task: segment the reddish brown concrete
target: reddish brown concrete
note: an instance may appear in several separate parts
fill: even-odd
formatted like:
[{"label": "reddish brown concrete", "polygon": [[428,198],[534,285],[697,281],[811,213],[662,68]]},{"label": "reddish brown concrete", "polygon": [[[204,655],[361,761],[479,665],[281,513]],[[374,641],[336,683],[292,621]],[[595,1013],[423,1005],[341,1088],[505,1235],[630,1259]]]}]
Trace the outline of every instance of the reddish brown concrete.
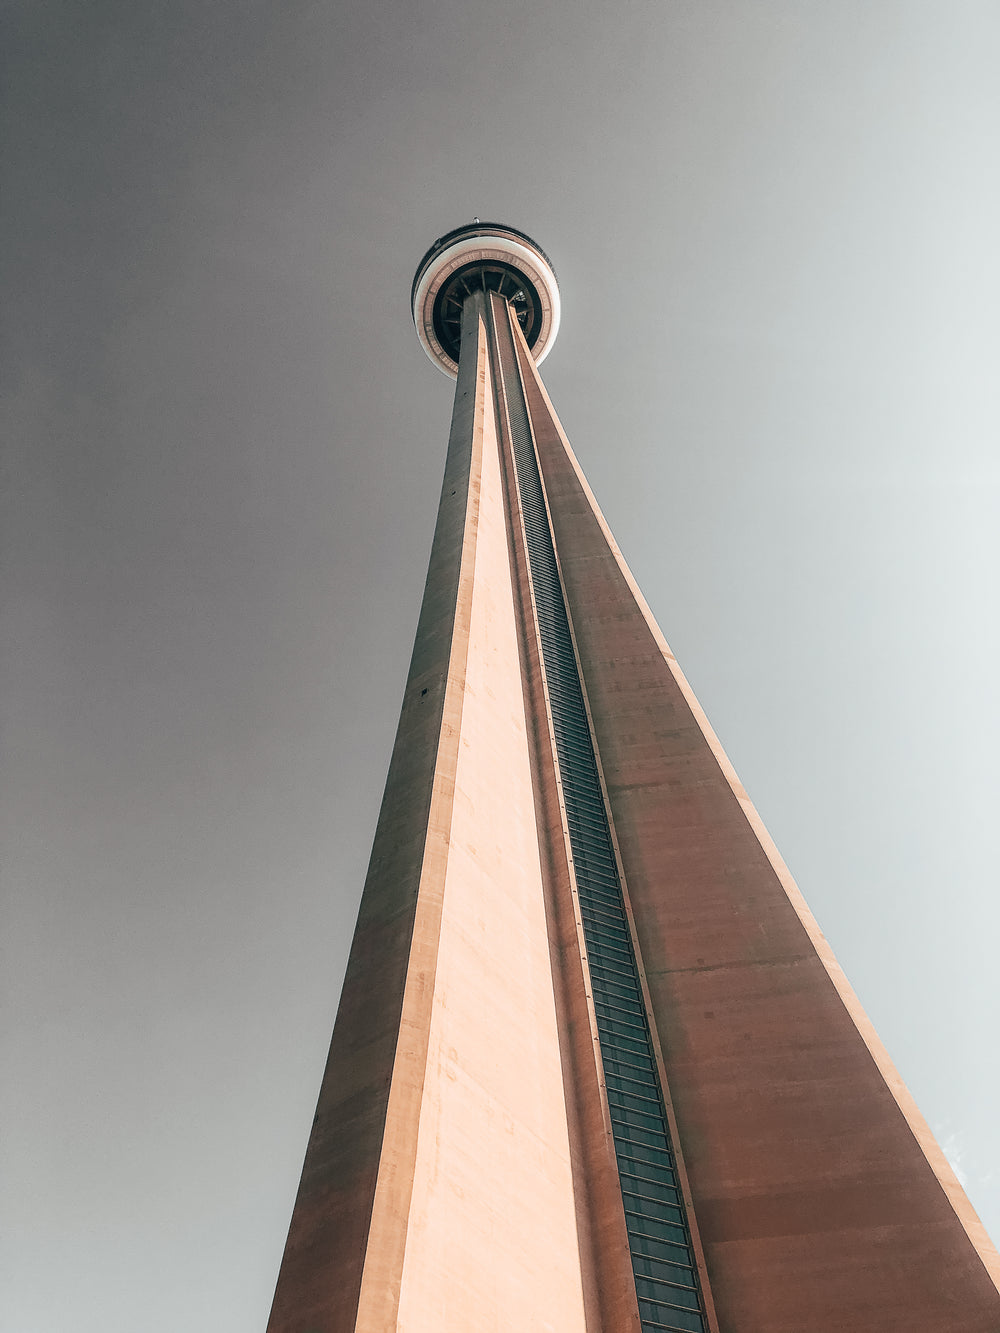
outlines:
[{"label": "reddish brown concrete", "polygon": [[522,340],[520,357],[556,544],[673,1103],[719,1323],[723,1333],[820,1333],[877,1329],[882,1333],[998,1333],[1000,1293],[987,1268],[997,1259],[974,1213],[880,1047],[729,766],[641,599],[580,473]]}]

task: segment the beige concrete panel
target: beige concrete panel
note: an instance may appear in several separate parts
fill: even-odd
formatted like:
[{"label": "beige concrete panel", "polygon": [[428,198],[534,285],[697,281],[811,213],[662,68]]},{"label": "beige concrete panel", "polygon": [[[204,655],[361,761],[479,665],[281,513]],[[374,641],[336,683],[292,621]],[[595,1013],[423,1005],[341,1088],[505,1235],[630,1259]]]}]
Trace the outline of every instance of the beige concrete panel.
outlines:
[{"label": "beige concrete panel", "polygon": [[495,422],[488,393],[469,643],[427,1057],[398,1313],[399,1332],[572,1333],[585,1329],[576,1214],[526,721]]},{"label": "beige concrete panel", "polygon": [[861,1010],[738,782],[651,617],[590,494],[525,349],[521,363],[598,744],[706,1257],[721,1328],[781,1333],[860,1328],[941,1333],[995,1333],[1000,1324],[995,1252]]},{"label": "beige concrete panel", "polygon": [[[464,519],[459,577],[454,594],[446,583],[443,592],[454,596],[454,621],[446,676],[437,686],[444,691],[437,742],[420,874],[378,1172],[357,1309],[356,1333],[377,1333],[395,1327],[412,1189],[442,911],[469,654],[471,616],[479,528],[484,424],[489,397],[485,352],[486,339],[482,299],[477,297],[466,305],[463,320],[463,365],[457,385],[451,446],[468,457],[468,487],[460,513]],[[377,964],[367,974],[369,995],[376,989]],[[458,498],[457,488],[441,502]]]},{"label": "beige concrete panel", "polygon": [[[420,887],[433,873],[434,852],[447,838],[468,634],[477,514],[485,376],[476,353],[484,334],[480,309],[462,335],[474,343],[457,385],[449,447],[428,574],[397,734],[341,1000],[268,1325],[270,1333],[354,1333],[377,1180],[385,1181],[384,1161],[394,1163],[397,1206],[382,1214],[378,1260],[384,1267],[386,1292],[398,1291],[419,1096],[409,1112],[411,1132],[405,1133],[406,1111],[398,1102],[405,1081],[396,1083],[397,1107],[390,1133],[386,1133],[387,1108],[401,1021],[419,1046],[421,1027],[408,1008],[403,1019],[404,989],[412,975],[411,950]],[[427,968],[433,969],[435,918],[423,911],[416,944],[428,997]]]}]

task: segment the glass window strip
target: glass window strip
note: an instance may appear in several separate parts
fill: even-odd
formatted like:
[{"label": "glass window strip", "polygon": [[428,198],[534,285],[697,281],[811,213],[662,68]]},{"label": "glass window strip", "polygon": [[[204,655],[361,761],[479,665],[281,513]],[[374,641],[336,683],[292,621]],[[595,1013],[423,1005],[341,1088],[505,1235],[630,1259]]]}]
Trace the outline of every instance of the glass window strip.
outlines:
[{"label": "glass window strip", "polygon": [[[556,562],[510,330],[498,319],[496,345],[507,390],[508,417],[525,533],[529,567],[565,802],[566,818],[581,897],[581,913],[595,1006],[602,1004],[606,1012],[598,1015],[598,1030],[606,1074],[637,1067],[654,1078],[655,1066],[617,874],[617,868]],[[695,1272],[682,1208],[623,1188],[628,1232],[640,1249],[660,1241],[686,1249]],[[613,1138],[627,1160],[643,1148],[671,1159],[669,1132],[661,1100],[651,1116],[627,1106],[611,1106]],[[668,1304],[671,1289],[666,1281],[635,1268],[644,1326],[705,1332],[700,1311],[679,1311]],[[601,996],[602,977],[617,974],[621,988],[632,991],[640,1023],[607,1016],[614,1011]],[[617,912],[585,900],[588,872],[609,896],[618,894]],[[674,1189],[661,1183],[660,1192]],[[653,1208],[660,1216],[645,1216]]]}]

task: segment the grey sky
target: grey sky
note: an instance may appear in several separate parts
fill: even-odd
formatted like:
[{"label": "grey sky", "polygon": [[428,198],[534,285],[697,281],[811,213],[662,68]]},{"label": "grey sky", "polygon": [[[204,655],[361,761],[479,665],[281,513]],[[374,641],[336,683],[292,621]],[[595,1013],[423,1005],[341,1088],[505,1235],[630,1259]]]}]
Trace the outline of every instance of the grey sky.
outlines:
[{"label": "grey sky", "polygon": [[336,1004],[411,646],[444,456],[452,388],[420,352],[406,307],[415,262],[436,236],[478,214],[527,229],[551,254],[562,284],[564,324],[544,378],[613,529],[696,692],[888,1047],[994,1235],[1000,1235],[998,656],[1000,362],[1000,8],[994,3],[709,2],[303,3],[50,4],[7,5],[3,245],[5,280],[5,963],[3,1333],[240,1333],[264,1327]]}]

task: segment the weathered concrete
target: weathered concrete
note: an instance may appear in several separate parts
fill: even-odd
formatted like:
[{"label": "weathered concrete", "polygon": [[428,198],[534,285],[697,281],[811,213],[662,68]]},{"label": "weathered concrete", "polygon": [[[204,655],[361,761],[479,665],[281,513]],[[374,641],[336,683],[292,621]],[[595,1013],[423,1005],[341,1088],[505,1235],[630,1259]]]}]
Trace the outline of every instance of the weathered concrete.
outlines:
[{"label": "weathered concrete", "polygon": [[792,1333],[874,1329],[884,1333],[996,1333],[1000,1326],[996,1252],[881,1046],[746,797],[631,578],[568,446],[522,339],[520,358],[558,552],[648,986],[720,1327],[738,1333]]}]

